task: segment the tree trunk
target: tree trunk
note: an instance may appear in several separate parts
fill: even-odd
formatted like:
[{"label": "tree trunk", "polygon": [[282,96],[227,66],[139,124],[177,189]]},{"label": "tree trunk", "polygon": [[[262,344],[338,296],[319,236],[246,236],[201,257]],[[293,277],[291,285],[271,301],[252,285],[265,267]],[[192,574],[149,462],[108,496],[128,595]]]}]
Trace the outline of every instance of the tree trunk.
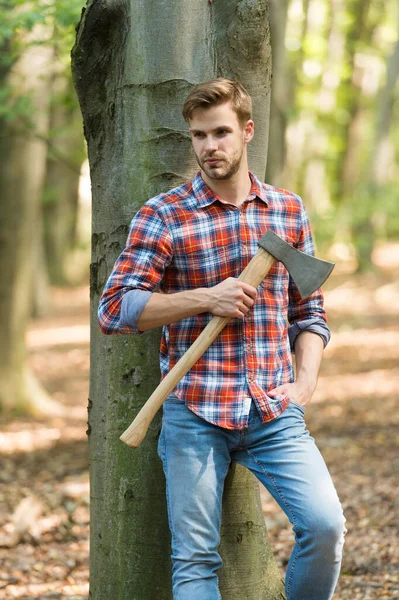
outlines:
[{"label": "tree trunk", "polygon": [[341,149],[337,154],[337,158],[335,162],[335,188],[334,192],[335,200],[338,205],[346,203],[354,192],[355,184],[359,176],[359,159],[360,135],[361,91],[359,80],[359,70],[355,61],[359,44],[367,42],[372,39],[373,28],[377,24],[369,22],[368,14],[371,0],[354,0],[346,9],[347,24],[345,30],[345,59],[348,65],[338,91],[338,100],[337,111],[344,109],[347,113],[347,118],[341,126],[340,145]]},{"label": "tree trunk", "polygon": [[391,55],[387,57],[386,81],[384,86],[380,93],[376,111],[374,143],[370,153],[369,170],[368,168],[370,186],[386,184],[388,166],[386,160],[387,153],[385,149],[390,133],[394,113],[395,93],[396,88],[399,77],[399,37],[394,46]]},{"label": "tree trunk", "polygon": [[357,209],[359,214],[357,222],[354,224],[352,232],[356,242],[358,266],[358,272],[367,271],[372,263],[371,258],[375,240],[374,217],[381,208],[379,200],[383,195],[383,187],[387,183],[389,167],[393,164],[392,153],[389,149],[390,142],[389,136],[393,118],[396,86],[399,79],[399,38],[395,44],[391,55],[387,58],[386,81],[380,93],[377,104],[376,111],[374,139],[370,152],[367,172],[365,178],[364,194],[359,198],[360,205]]},{"label": "tree trunk", "polygon": [[85,156],[83,142],[79,107],[71,101],[72,83],[63,70],[61,63],[55,70],[52,82],[52,94],[50,112],[50,126],[52,133],[52,138],[48,154],[43,208],[44,220],[44,236],[46,255],[46,261],[51,284],[62,285],[70,282],[70,274],[67,268],[68,258],[76,242],[79,182],[81,166]]},{"label": "tree trunk", "polygon": [[[152,0],[89,0],[81,21],[72,55],[74,79],[82,110],[89,155],[93,196],[93,224],[91,286],[92,310],[91,375],[89,409],[89,435],[91,494],[91,575],[90,596],[96,600],[115,598],[122,600],[168,600],[172,598],[170,576],[170,542],[166,510],[163,472],[156,450],[161,414],[152,424],[141,447],[133,451],[119,441],[119,437],[159,382],[159,331],[146,333],[142,338],[126,336],[105,337],[100,334],[96,317],[99,297],[117,256],[123,248],[131,217],[149,197],[189,180],[197,169],[186,125],[181,116],[182,102],[194,84],[221,75],[236,77],[246,85],[253,97],[256,138],[250,146],[250,166],[263,180],[266,164],[270,78],[270,47],[266,3],[262,0],[203,2],[192,0],[159,3]],[[239,468],[231,474],[235,484],[227,487],[227,502],[224,509],[222,594],[225,599],[271,600],[285,596],[265,532],[257,482],[250,486]],[[228,500],[239,488],[242,494],[239,505]],[[272,581],[266,581],[269,567],[273,572]]]},{"label": "tree trunk", "polygon": [[[285,143],[288,129],[290,125],[295,127],[295,122],[298,118],[295,114],[297,107],[297,94],[305,57],[305,48],[308,34],[309,22],[308,16],[310,0],[302,0],[302,14],[300,19],[294,19],[295,24],[290,25],[291,29],[295,28],[295,34],[298,40],[298,50],[287,53],[285,46],[287,28],[290,23],[288,19],[288,9],[291,2],[275,0],[270,4],[271,40],[272,40],[273,66],[272,92],[269,143],[269,154],[266,175],[266,181],[271,184],[289,189],[298,189],[303,183],[302,178],[304,158],[305,154],[302,143]],[[275,139],[277,144],[275,149]]]},{"label": "tree trunk", "polygon": [[51,306],[50,291],[50,284],[46,262],[43,227],[43,215],[42,206],[40,206],[40,218],[38,219],[33,242],[32,253],[34,265],[33,270],[35,275],[32,279],[30,317],[34,319],[48,314]]},{"label": "tree trunk", "polygon": [[240,465],[235,464],[231,467],[226,479],[224,488],[221,536],[221,551],[223,559],[223,567],[220,573],[220,588],[223,600],[240,600],[244,599],[257,600],[280,600],[285,599],[284,588],[277,565],[274,561],[266,528],[259,495],[259,484],[249,471]]},{"label": "tree trunk", "polygon": [[273,72],[271,102],[269,142],[269,147],[266,174],[266,181],[271,184],[282,187],[282,178],[285,161],[285,136],[287,121],[287,113],[291,100],[289,80],[287,76],[286,63],[285,35],[289,0],[269,0],[270,22],[273,63]]},{"label": "tree trunk", "polygon": [[[0,225],[0,270],[2,277],[0,296],[0,329],[1,333],[0,356],[0,409],[21,411],[30,405],[31,399],[27,397],[25,370],[25,330],[30,313],[33,269],[36,256],[35,237],[39,228],[40,218],[40,202],[45,170],[47,145],[42,139],[48,135],[48,73],[52,58],[52,49],[42,44],[29,46],[7,74],[6,83],[18,94],[30,97],[32,122],[27,127],[27,118],[0,119],[0,192],[1,202]],[[32,40],[42,42],[46,35],[42,27],[36,27],[31,35]]]}]

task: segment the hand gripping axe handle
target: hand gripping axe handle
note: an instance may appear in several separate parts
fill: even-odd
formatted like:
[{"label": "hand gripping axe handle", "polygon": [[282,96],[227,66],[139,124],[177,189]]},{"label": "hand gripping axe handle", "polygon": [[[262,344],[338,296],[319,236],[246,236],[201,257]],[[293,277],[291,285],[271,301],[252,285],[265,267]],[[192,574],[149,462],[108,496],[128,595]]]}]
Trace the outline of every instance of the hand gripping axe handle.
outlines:
[{"label": "hand gripping axe handle", "polygon": [[[258,242],[259,247],[257,252],[240,275],[238,279],[256,288],[266,276],[275,261],[279,260],[284,264],[294,281],[302,298],[306,298],[322,285],[331,273],[334,263],[315,258],[292,247],[269,229]],[[141,409],[132,423],[120,437],[121,441],[132,447],[138,447],[144,438],[150,424],[158,410],[177,384],[208,348],[231,319],[231,317],[224,317],[214,316],[196,340],[165,377]]]}]

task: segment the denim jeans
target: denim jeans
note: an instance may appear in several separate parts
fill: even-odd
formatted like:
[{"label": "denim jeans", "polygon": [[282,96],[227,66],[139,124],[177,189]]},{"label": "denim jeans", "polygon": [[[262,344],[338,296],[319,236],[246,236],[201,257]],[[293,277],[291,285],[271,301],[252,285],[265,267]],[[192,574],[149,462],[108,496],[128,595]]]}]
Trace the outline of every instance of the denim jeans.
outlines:
[{"label": "denim jeans", "polygon": [[292,402],[280,416],[268,423],[262,423],[253,401],[247,429],[232,431],[210,424],[194,414],[172,394],[164,404],[163,423],[158,449],[165,471],[169,523],[172,539],[172,577],[174,600],[220,600],[217,572],[223,563],[218,552],[220,538],[221,512],[224,481],[231,462],[237,462],[250,469],[267,489],[290,519],[295,536],[295,544],[287,568],[285,584],[287,600],[328,600],[332,597],[339,575],[345,531],[345,520],[337,494],[324,461],[305,424],[304,408]]}]

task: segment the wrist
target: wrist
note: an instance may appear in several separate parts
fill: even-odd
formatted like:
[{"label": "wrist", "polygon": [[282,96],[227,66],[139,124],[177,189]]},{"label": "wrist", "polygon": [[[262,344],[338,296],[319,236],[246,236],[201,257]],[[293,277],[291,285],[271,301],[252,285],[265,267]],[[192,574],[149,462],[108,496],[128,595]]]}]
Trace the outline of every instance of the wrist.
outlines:
[{"label": "wrist", "polygon": [[215,299],[212,293],[212,288],[197,288],[194,292],[196,295],[196,302],[202,313],[203,312],[208,312],[213,313],[215,305]]},{"label": "wrist", "polygon": [[317,379],[314,378],[308,375],[302,374],[296,378],[295,382],[299,390],[300,395],[304,398],[311,398],[316,388],[317,384]]}]

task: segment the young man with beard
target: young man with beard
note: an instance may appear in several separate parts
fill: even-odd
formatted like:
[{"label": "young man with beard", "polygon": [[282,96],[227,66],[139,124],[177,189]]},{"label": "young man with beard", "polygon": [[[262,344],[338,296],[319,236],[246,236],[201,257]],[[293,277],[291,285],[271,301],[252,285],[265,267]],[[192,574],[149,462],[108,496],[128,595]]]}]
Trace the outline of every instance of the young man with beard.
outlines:
[{"label": "young man with beard", "polygon": [[[239,82],[219,78],[196,86],[185,100],[183,115],[189,126],[194,150],[200,170],[191,182],[149,200],[134,217],[125,250],[117,260],[100,301],[99,320],[103,333],[137,333],[163,325],[160,359],[163,377],[175,365],[215,314],[233,319],[177,386],[164,405],[159,451],[166,475],[169,522],[172,535],[173,591],[175,600],[220,600],[217,572],[221,565],[219,546],[223,484],[231,462],[238,462],[252,471],[275,498],[292,523],[296,542],[286,572],[286,592],[288,600],[330,600],[339,576],[345,529],[342,509],[328,470],[305,424],[304,414],[315,389],[323,350],[330,338],[320,289],[303,301],[282,263],[276,263],[258,289],[236,279],[257,250],[257,242],[268,228],[302,251],[313,254],[313,244],[306,212],[301,199],[293,193],[261,183],[248,169],[247,148],[254,135],[250,96]],[[296,378],[293,371],[292,354],[296,354]]]}]

